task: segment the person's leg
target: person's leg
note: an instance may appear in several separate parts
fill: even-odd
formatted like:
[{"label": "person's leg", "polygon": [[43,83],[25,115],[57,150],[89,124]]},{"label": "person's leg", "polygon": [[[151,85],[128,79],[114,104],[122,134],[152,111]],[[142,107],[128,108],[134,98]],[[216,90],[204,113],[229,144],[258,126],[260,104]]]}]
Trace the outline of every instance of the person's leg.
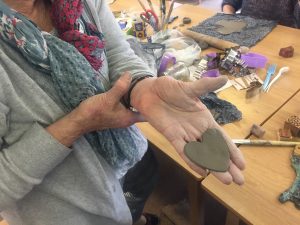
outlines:
[{"label": "person's leg", "polygon": [[140,162],[139,162],[132,168],[128,171],[124,177],[123,188],[124,193],[126,200],[131,212],[133,220],[133,223],[137,222],[141,218],[146,201],[152,192],[156,183],[158,179],[158,164],[151,148],[149,147],[147,151],[143,157]]}]

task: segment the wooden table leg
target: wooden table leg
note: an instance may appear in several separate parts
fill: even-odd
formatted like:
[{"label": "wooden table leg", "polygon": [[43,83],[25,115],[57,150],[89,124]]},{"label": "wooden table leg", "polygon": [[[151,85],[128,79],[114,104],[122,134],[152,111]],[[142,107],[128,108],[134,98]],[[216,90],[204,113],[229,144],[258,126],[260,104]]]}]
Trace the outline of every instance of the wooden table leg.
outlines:
[{"label": "wooden table leg", "polygon": [[226,222],[225,225],[239,225],[240,220],[239,219],[236,215],[229,210],[227,210]]},{"label": "wooden table leg", "polygon": [[192,177],[189,177],[188,182],[188,192],[190,208],[190,219],[191,225],[204,225],[204,206],[203,208],[204,203],[204,199],[203,197],[204,193],[200,186],[200,181]]}]

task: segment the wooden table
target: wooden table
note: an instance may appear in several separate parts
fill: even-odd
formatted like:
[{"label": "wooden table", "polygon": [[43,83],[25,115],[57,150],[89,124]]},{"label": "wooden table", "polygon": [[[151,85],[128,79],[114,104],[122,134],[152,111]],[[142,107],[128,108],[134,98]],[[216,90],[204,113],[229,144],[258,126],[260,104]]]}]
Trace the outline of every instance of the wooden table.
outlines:
[{"label": "wooden table", "polygon": [[[208,176],[202,183],[204,189],[228,208],[234,214],[249,224],[272,225],[296,225],[300,224],[300,210],[296,209],[293,203],[289,202],[282,204],[278,201],[278,196],[284,191],[291,186],[295,178],[295,173],[291,166],[290,158],[293,148],[273,147],[256,147],[248,146],[246,147],[241,147],[247,162],[247,168],[244,173],[246,182],[242,187],[236,185],[224,186],[212,176]],[[300,115],[300,92],[299,92],[271,118],[262,126],[266,129],[265,139],[276,139],[276,131],[283,127],[283,123],[290,115]]]},{"label": "wooden table", "polygon": [[[214,177],[210,176],[202,182],[205,189],[215,197],[221,201],[225,206],[231,209],[247,222],[255,224],[276,224],[274,223],[261,223],[266,218],[271,217],[280,224],[287,224],[289,223],[280,223],[283,217],[279,218],[275,215],[289,215],[295,214],[295,210],[291,204],[282,205],[277,202],[277,195],[286,188],[288,187],[293,179],[293,172],[290,168],[288,159],[291,149],[267,148],[257,148],[256,150],[252,148],[242,148],[247,160],[247,170],[245,171],[246,181],[246,185],[242,187],[238,187],[234,185],[226,186],[217,181]],[[281,26],[277,26],[273,31],[254,47],[250,50],[262,54],[268,57],[270,63],[276,63],[279,68],[283,66],[290,66],[290,71],[274,85],[268,93],[263,93],[251,99],[245,99],[245,91],[237,91],[232,87],[220,93],[219,97],[228,100],[239,108],[243,114],[243,120],[223,126],[232,138],[245,138],[249,136],[249,132],[252,124],[262,125],[272,117],[283,105],[299,90],[299,86],[300,79],[297,71],[300,71],[300,54],[296,52],[300,50],[300,42],[298,41],[300,34],[300,30],[290,28]],[[191,185],[190,194],[195,196],[192,205],[192,209],[201,207],[198,201],[201,193],[198,189],[198,183],[204,179],[190,169],[182,159],[178,155],[174,149],[166,139],[151,126],[147,123],[143,123],[138,125],[147,138],[151,142],[190,174],[191,174],[195,182]],[[178,15],[179,19],[171,27],[179,24],[184,16],[190,17],[193,21],[190,26],[194,25],[213,15],[214,12],[199,7],[188,5],[184,5],[177,8],[173,11],[173,15]],[[112,5],[113,10],[128,9],[135,11],[141,11],[140,6],[133,0],[119,0]],[[295,49],[295,54],[293,58],[285,59],[277,55],[280,48],[289,46],[293,45]],[[270,181],[269,173],[266,173],[271,167],[273,170],[272,174],[278,182],[272,187],[265,182],[258,180],[263,178]],[[252,196],[257,194],[256,203],[251,200],[252,208],[247,206],[246,200],[250,201]],[[197,216],[197,209],[192,213],[192,224],[199,224],[196,220]],[[264,79],[266,70],[262,69],[257,72],[261,78]],[[290,221],[292,225],[299,217],[292,217],[285,221]],[[275,133],[273,136],[269,133],[266,137],[271,139],[275,139]],[[216,51],[216,49],[211,48],[202,53]],[[282,157],[285,157],[285,163],[282,163]],[[262,208],[258,207],[260,203],[264,206]],[[255,190],[264,190],[264,192],[258,192]],[[284,118],[279,121],[281,125]],[[279,175],[284,171],[285,175]],[[254,209],[260,209],[259,213]],[[289,214],[289,209],[293,211]],[[273,154],[268,155],[269,151]],[[265,163],[269,166],[264,167]],[[265,193],[261,196],[259,193]],[[275,167],[278,163],[280,166]]]}]

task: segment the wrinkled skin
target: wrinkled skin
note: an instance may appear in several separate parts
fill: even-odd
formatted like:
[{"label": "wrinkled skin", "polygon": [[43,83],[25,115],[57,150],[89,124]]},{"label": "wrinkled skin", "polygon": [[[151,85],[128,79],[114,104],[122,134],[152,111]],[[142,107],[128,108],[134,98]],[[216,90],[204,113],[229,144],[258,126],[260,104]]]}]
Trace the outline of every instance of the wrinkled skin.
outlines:
[{"label": "wrinkled skin", "polygon": [[226,83],[227,78],[223,77],[215,78],[204,78],[194,82],[184,82],[178,81],[170,77],[161,77],[159,78],[150,78],[140,81],[132,91],[131,100],[132,106],[138,110],[150,124],[160,132],[167,138],[187,164],[198,173],[202,175],[206,174],[205,170],[192,162],[186,157],[183,151],[185,144],[190,141],[194,141],[201,138],[202,134],[209,128],[215,128],[220,130],[229,146],[231,159],[228,171],[223,173],[213,171],[213,175],[226,184],[233,182],[239,184],[243,184],[244,180],[241,170],[245,169],[245,163],[242,154],[220,126],[216,123],[208,109],[202,104],[198,97],[208,92],[218,89]]},{"label": "wrinkled skin", "polygon": [[[167,138],[174,147],[178,153],[191,168],[202,176],[206,175],[206,171],[189,160],[185,155],[183,151],[184,147],[187,142],[201,139],[202,134],[209,128],[214,128],[220,130],[228,144],[230,151],[230,166],[227,172],[212,172],[220,181],[226,184],[233,182],[243,185],[244,179],[241,171],[245,166],[244,158],[239,150],[218,124],[216,123],[208,109],[202,103],[198,97],[208,92],[218,89],[226,83],[227,77],[209,78],[203,78],[194,82],[182,82],[167,76],[156,78],[147,78],[137,83],[131,93],[131,104],[139,113],[133,112],[122,105],[121,102],[122,97],[127,93],[131,82],[131,77],[129,73],[125,73],[108,92],[91,97],[84,101],[63,120],[47,128],[57,139],[67,146],[71,144],[78,136],[91,131],[110,128],[125,127],[141,121],[147,121]],[[61,127],[67,127],[68,129],[63,130],[63,136]],[[72,135],[67,135],[69,130]],[[66,122],[68,126],[64,125]]]}]

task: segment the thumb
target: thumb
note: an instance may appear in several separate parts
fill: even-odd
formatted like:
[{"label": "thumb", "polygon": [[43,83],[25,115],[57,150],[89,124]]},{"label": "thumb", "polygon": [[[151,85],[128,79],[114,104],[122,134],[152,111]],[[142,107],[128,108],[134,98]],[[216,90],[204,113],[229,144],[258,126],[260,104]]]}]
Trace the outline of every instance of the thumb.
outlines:
[{"label": "thumb", "polygon": [[131,82],[132,78],[130,73],[128,72],[124,72],[121,76],[116,82],[113,86],[108,92],[108,94],[112,100],[118,101],[128,92]]},{"label": "thumb", "polygon": [[214,78],[210,78],[206,77],[190,83],[188,83],[187,92],[191,97],[199,97],[202,95],[206,94],[206,93],[214,91],[220,88],[225,85],[228,79],[226,76],[221,76]]}]

